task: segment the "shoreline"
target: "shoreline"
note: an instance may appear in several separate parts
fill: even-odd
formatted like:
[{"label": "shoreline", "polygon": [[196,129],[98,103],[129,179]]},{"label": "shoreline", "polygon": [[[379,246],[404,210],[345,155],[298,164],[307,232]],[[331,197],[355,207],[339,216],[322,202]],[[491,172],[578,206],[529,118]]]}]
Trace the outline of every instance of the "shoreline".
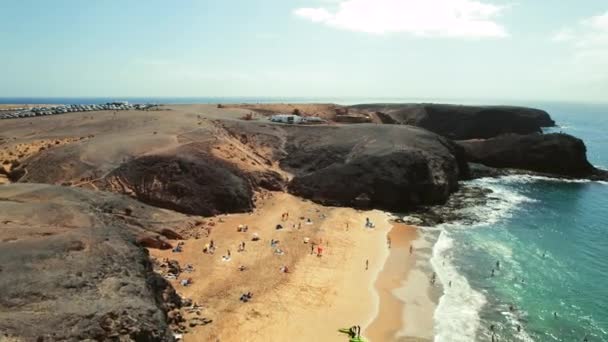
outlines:
[{"label": "shoreline", "polygon": [[[388,235],[391,241],[391,249],[386,261],[375,282],[375,291],[379,296],[379,313],[365,330],[366,335],[372,342],[381,341],[432,341],[434,337],[434,312],[437,306],[441,290],[430,284],[429,270],[433,268],[430,263],[429,243],[425,239],[417,227],[395,223]],[[413,246],[413,251],[410,255],[409,246]]]}]

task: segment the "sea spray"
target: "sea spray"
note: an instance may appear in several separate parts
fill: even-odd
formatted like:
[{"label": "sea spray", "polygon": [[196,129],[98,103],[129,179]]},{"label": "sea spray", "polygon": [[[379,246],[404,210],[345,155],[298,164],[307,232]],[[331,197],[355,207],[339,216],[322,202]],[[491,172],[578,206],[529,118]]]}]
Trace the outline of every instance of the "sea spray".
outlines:
[{"label": "sea spray", "polygon": [[440,299],[434,316],[435,324],[435,341],[440,342],[446,341],[461,342],[466,342],[474,340],[480,325],[480,320],[479,313],[481,309],[486,302],[484,295],[473,290],[464,276],[460,274],[452,263],[449,251],[453,246],[453,242],[446,230],[441,232],[433,250],[433,255],[431,259],[431,263],[440,281],[444,287],[444,294]]},{"label": "sea spray", "polygon": [[[458,270],[453,255],[455,244],[452,232],[477,228],[487,228],[491,225],[510,216],[515,208],[522,203],[535,201],[527,197],[509,190],[492,179],[488,178],[466,182],[471,185],[480,186],[491,189],[492,193],[488,195],[489,200],[486,205],[461,209],[475,223],[453,222],[439,225],[435,227],[421,228],[422,231],[433,232],[440,231],[432,253],[431,264],[444,288],[444,293],[441,297],[434,315],[435,325],[435,340],[439,342],[446,341],[474,341],[480,332],[481,324],[480,313],[487,302],[485,295],[471,286],[469,281],[463,273]],[[499,244],[493,244],[493,248],[497,249],[508,257],[512,253],[508,248]],[[521,336],[527,336],[524,332]]]}]

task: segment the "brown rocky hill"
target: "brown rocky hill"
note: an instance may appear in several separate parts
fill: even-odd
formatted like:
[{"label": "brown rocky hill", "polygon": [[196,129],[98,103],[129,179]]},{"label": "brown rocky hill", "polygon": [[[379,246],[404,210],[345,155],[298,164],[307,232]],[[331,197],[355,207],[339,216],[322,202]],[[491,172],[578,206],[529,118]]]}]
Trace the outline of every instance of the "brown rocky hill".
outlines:
[{"label": "brown rocky hill", "polygon": [[82,189],[40,184],[9,184],[0,187],[0,333],[10,336],[17,336],[27,341],[44,340],[99,340],[120,339],[154,341],[172,340],[166,313],[181,306],[180,299],[169,284],[152,270],[152,264],[142,244],[147,241],[171,242],[162,235],[176,237],[184,227],[176,226],[176,222],[188,222],[183,215],[146,206],[127,197],[109,193],[87,191]]}]

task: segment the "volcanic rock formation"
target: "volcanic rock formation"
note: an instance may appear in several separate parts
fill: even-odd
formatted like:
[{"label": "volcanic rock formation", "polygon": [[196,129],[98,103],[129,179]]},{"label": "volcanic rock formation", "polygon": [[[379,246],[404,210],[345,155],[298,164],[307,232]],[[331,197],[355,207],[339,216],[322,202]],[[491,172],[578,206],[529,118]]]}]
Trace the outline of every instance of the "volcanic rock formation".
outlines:
[{"label": "volcanic rock formation", "polygon": [[528,134],[533,133],[540,133],[542,128],[556,125],[547,112],[537,109],[521,107],[501,106],[471,106],[432,104],[365,104],[350,107],[355,109],[375,113],[383,123],[392,124],[406,124],[421,127],[446,137],[457,140],[476,139],[485,139],[508,133]]}]

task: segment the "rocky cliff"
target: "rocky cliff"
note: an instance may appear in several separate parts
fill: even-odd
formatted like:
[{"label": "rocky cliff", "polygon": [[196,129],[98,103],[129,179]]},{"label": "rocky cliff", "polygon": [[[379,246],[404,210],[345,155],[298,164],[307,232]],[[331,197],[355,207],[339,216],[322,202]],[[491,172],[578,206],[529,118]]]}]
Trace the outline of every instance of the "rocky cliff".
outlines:
[{"label": "rocky cliff", "polygon": [[485,139],[508,133],[526,134],[533,133],[540,133],[542,128],[556,125],[547,112],[537,109],[521,107],[503,106],[471,106],[432,104],[366,104],[353,106],[350,108],[375,114],[383,123],[392,124],[406,124],[421,127],[451,139],[461,140],[470,139]]},{"label": "rocky cliff", "polygon": [[566,134],[532,134],[530,135],[507,135],[485,140],[458,141],[457,143],[465,149],[467,160],[492,167],[503,168],[511,168],[571,177],[586,178],[593,178],[601,176],[602,172],[593,167],[588,161],[586,155],[586,146],[582,140]]},{"label": "rocky cliff", "polygon": [[461,149],[450,141],[430,132],[417,128],[405,126],[371,125],[359,125],[342,127],[294,128],[290,130],[286,148],[287,153],[280,165],[295,175],[288,187],[289,191],[295,194],[327,205],[348,206],[394,210],[403,210],[416,205],[444,203],[450,194],[458,188],[458,180],[466,175],[468,171]]},{"label": "rocky cliff", "polygon": [[143,205],[124,196],[57,186],[34,184],[11,184],[0,187],[0,294],[0,332],[5,335],[18,337],[26,341],[107,340],[168,341],[173,339],[166,313],[181,306],[180,299],[170,285],[153,271],[147,252],[138,242],[138,237],[146,236],[155,239],[174,222],[185,217]]}]

